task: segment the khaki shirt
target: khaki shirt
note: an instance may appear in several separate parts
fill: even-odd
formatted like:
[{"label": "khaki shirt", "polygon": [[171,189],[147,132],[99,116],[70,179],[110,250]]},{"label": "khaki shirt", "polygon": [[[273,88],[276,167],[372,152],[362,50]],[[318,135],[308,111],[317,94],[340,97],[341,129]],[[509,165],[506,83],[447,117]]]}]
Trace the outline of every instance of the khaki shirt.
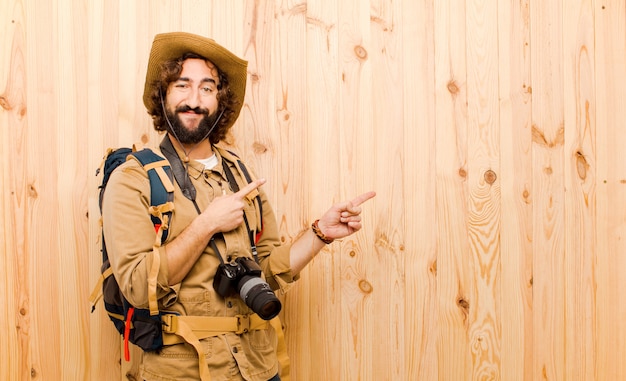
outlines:
[{"label": "khaki shirt", "polygon": [[[139,308],[148,308],[147,276],[152,260],[148,254],[152,252],[156,234],[148,212],[150,204],[150,188],[147,173],[136,160],[128,160],[111,175],[103,200],[103,228],[112,269],[122,291],[129,302]],[[160,249],[160,268],[157,280],[157,294],[160,309],[190,316],[230,316],[253,313],[236,293],[224,299],[213,290],[214,275],[220,262],[209,244],[183,281],[173,286],[168,285],[168,263],[166,254],[168,243],[179,235],[198,214],[192,202],[183,195],[179,186],[175,183],[174,208],[167,241]],[[279,372],[276,354],[277,334],[271,327],[242,334],[228,333],[200,340],[213,380],[239,380],[266,381]],[[257,248],[265,279],[272,289],[285,291],[294,280],[290,270],[289,245],[280,245],[278,229],[274,213],[263,190],[259,189],[262,201],[263,229]],[[146,380],[199,380],[197,353],[193,347],[185,343],[164,346],[159,352],[144,352],[141,376]],[[226,156],[234,163],[238,159],[227,151],[214,147],[219,163],[213,170],[205,170],[202,164],[192,160],[188,166],[189,177],[197,190],[196,202],[203,211],[216,196],[232,193],[222,166],[229,165],[241,189],[247,182],[236,167],[222,159]],[[215,239],[222,257],[251,256],[250,242],[245,223],[236,229],[223,234],[224,239]],[[261,228],[254,202],[249,202],[244,211],[251,229]]]}]

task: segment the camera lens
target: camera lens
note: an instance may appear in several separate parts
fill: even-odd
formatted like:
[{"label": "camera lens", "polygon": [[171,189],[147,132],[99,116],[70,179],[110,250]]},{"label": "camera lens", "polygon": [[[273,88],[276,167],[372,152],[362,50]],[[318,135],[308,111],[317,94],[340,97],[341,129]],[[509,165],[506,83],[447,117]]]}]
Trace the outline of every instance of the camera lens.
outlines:
[{"label": "camera lens", "polygon": [[243,276],[238,284],[238,289],[241,297],[249,307],[263,319],[265,320],[269,320],[277,316],[281,309],[282,305],[271,289],[270,286],[259,277],[253,276]]}]

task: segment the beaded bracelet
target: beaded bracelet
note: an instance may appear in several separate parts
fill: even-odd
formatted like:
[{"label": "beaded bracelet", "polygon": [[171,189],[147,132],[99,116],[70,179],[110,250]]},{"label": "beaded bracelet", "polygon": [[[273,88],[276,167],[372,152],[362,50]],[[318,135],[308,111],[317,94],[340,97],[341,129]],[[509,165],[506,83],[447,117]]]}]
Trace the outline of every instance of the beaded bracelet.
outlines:
[{"label": "beaded bracelet", "polygon": [[314,233],[320,240],[326,244],[331,244],[334,240],[334,239],[327,237],[321,230],[318,225],[320,219],[316,219],[311,226]]}]

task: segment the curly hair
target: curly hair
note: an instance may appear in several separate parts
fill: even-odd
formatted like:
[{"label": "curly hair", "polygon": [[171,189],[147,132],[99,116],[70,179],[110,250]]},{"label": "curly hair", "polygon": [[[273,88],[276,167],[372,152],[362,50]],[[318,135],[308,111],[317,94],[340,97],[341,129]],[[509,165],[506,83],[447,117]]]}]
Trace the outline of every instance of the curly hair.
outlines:
[{"label": "curly hair", "polygon": [[[211,62],[206,58],[194,53],[185,53],[181,57],[163,62],[159,78],[150,84],[150,106],[147,110],[153,120],[153,124],[156,131],[167,131],[167,124],[165,115],[163,94],[161,89],[167,89],[171,83],[179,79],[181,74],[184,61],[188,59],[201,59],[207,62]],[[234,117],[238,102],[230,91],[227,76],[215,65],[218,72],[219,82],[217,97],[218,105],[218,110],[224,110],[223,114],[216,127],[209,137],[211,144],[216,144],[225,138],[232,123],[231,119]]]}]

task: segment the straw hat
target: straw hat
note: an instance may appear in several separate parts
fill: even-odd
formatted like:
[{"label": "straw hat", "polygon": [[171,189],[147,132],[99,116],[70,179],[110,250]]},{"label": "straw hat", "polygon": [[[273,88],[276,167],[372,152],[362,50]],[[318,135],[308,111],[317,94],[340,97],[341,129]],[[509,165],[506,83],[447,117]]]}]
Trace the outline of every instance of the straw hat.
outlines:
[{"label": "straw hat", "polygon": [[143,97],[144,106],[149,107],[150,103],[150,88],[152,83],[159,78],[162,62],[172,59],[176,59],[187,53],[192,52],[206,58],[218,67],[221,71],[225,73],[228,79],[230,90],[238,102],[238,106],[232,119],[231,125],[237,119],[244,101],[247,73],[247,61],[241,59],[225,48],[209,38],[185,32],[174,32],[170,33],[157,34],[154,39],[149,58]]}]

